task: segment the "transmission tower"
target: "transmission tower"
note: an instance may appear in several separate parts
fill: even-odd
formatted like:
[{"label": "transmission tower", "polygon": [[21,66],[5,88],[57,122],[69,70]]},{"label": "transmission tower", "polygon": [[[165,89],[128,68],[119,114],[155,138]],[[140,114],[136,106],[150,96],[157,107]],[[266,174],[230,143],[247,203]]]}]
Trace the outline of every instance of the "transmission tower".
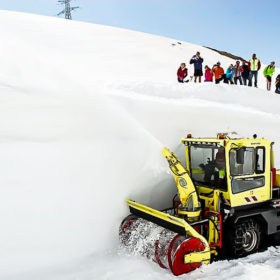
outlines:
[{"label": "transmission tower", "polygon": [[64,11],[63,9],[60,13],[56,14],[59,16],[63,14],[65,14],[65,19],[73,20],[72,19],[72,17],[71,12],[79,8],[79,6],[73,7],[72,8],[70,2],[73,0],[58,0],[58,2],[60,5],[64,5],[65,6]]}]

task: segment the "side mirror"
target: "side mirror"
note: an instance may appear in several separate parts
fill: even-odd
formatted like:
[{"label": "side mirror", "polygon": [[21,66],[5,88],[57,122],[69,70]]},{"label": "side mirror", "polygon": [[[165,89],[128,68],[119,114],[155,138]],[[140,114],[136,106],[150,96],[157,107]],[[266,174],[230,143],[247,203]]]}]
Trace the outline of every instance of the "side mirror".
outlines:
[{"label": "side mirror", "polygon": [[246,149],[247,148],[243,147],[238,149],[237,148],[236,159],[237,164],[244,164],[245,151]]}]

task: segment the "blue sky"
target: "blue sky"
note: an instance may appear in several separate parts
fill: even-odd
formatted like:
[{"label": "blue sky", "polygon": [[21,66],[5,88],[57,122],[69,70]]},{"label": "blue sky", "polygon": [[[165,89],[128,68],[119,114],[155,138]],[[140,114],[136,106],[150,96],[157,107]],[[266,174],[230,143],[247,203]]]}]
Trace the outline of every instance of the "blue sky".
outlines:
[{"label": "blue sky", "polygon": [[[101,24],[121,27],[169,37],[205,46],[209,46],[230,52],[242,56],[246,59],[250,57],[254,51],[263,63],[267,63],[274,59],[279,68],[280,62],[280,26],[279,22],[280,8],[280,0],[274,0],[267,1],[259,0],[236,0],[232,1],[222,0],[215,0],[211,1],[207,0],[75,0],[72,4],[81,6],[81,9],[73,13],[73,18],[77,20],[86,21]],[[55,16],[60,10],[56,0],[0,0],[0,9],[6,9],[41,14],[51,16]]]}]

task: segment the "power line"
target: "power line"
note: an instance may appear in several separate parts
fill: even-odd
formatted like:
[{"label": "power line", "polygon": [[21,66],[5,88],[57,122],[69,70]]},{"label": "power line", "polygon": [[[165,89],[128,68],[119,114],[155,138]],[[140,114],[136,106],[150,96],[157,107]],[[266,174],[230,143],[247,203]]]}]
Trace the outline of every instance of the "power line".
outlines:
[{"label": "power line", "polygon": [[58,0],[59,5],[63,5],[65,6],[64,10],[63,10],[57,14],[59,16],[63,14],[65,15],[65,19],[67,19],[72,20],[72,16],[71,12],[81,7],[77,6],[75,7],[71,7],[71,6],[70,2],[73,0]]}]

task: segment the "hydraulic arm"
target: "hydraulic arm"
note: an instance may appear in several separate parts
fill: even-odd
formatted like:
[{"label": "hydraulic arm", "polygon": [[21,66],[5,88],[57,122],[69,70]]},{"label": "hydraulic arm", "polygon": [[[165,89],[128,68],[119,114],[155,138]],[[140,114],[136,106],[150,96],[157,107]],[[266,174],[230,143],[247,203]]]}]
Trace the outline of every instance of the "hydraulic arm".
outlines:
[{"label": "hydraulic arm", "polygon": [[198,217],[199,217],[201,208],[200,209],[200,204],[197,192],[195,187],[185,167],[175,155],[174,153],[170,151],[166,148],[163,148],[162,153],[167,160],[178,190],[178,193],[181,204],[178,210],[178,214],[182,216],[186,219],[190,221]]}]

